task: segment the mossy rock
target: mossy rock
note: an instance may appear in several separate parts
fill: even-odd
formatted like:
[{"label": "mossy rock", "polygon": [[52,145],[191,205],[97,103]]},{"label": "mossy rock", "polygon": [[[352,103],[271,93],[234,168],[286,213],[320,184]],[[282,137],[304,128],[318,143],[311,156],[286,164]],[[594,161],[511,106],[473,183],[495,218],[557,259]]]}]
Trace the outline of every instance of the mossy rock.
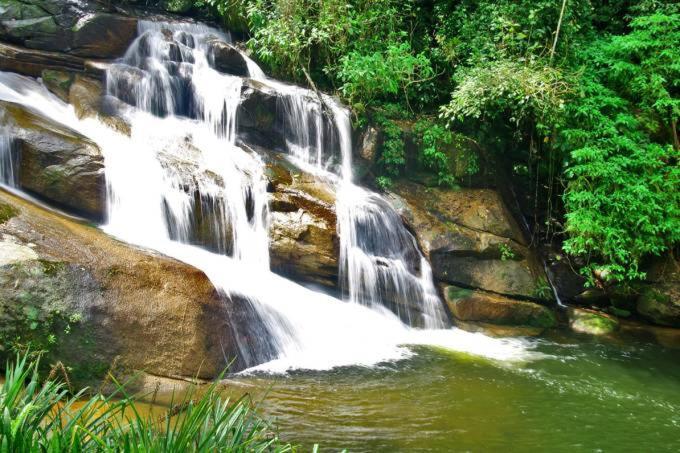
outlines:
[{"label": "mossy rock", "polygon": [[637,301],[636,309],[639,314],[648,320],[656,324],[674,327],[680,327],[680,285],[674,282],[670,282],[651,287],[644,288]]},{"label": "mossy rock", "polygon": [[42,260],[30,260],[0,267],[0,350],[6,353],[12,350],[29,349],[33,351],[50,350],[57,346],[63,336],[71,333],[72,325],[82,319],[82,313],[77,295],[83,293],[77,289],[79,269],[70,267],[64,263]]},{"label": "mossy rock", "polygon": [[18,213],[18,211],[14,207],[4,203],[0,203],[0,224],[2,224],[6,222],[13,217],[15,217]]},{"label": "mossy rock", "polygon": [[577,332],[595,335],[604,335],[612,333],[618,330],[620,326],[619,321],[614,316],[592,310],[572,308],[569,311],[569,322],[571,329]]},{"label": "mossy rock", "polygon": [[533,302],[512,299],[495,294],[476,290],[471,290],[454,286],[450,286],[445,289],[445,298],[451,312],[455,318],[461,321],[483,323],[507,326],[522,326],[543,329],[554,327],[556,323],[556,318],[553,312],[547,307]]},{"label": "mossy rock", "polygon": [[41,77],[45,86],[58,97],[65,102],[68,102],[69,96],[69,90],[74,80],[74,75],[71,73],[56,70],[46,69],[42,71]]}]

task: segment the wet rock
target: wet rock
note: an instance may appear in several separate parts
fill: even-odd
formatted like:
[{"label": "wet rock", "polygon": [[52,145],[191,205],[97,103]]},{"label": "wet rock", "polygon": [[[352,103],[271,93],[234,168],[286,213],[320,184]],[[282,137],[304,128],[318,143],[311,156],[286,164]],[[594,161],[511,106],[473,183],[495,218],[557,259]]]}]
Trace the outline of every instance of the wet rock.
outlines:
[{"label": "wet rock", "polygon": [[98,13],[81,17],[73,29],[73,37],[70,52],[75,55],[84,57],[110,59],[117,58],[123,55],[137,34],[137,19],[105,13]]},{"label": "wet rock", "polygon": [[680,350],[680,329],[676,328],[655,326],[650,324],[625,320],[620,320],[620,334],[636,338],[642,341],[656,343],[668,348]]},{"label": "wet rock", "polygon": [[[419,200],[425,210],[440,221],[452,223],[474,230],[486,232],[498,236],[511,239],[521,244],[525,244],[521,231],[506,206],[498,192],[490,189],[449,189],[426,187],[422,185],[407,181],[398,181],[392,191],[406,201],[412,210],[415,202]],[[403,213],[409,218],[409,211]]]},{"label": "wet rock", "polygon": [[532,270],[526,261],[482,259],[475,257],[433,253],[431,257],[435,278],[443,282],[478,288],[515,297],[538,299],[549,299],[549,289],[542,290],[532,272]]},{"label": "wet rock", "polygon": [[68,99],[70,104],[73,105],[75,111],[78,118],[97,117],[102,108],[102,101],[103,91],[101,82],[97,80],[78,75],[74,76],[74,80],[69,89],[69,95]]},{"label": "wet rock", "polygon": [[609,334],[619,329],[619,322],[616,317],[598,311],[579,308],[571,308],[568,310],[569,324],[570,328],[576,332],[585,333],[593,335],[604,335]]},{"label": "wet rock", "polygon": [[658,284],[644,288],[637,301],[636,309],[638,313],[646,319],[656,324],[665,326],[680,327],[680,285],[676,282],[667,282]]},{"label": "wet rock", "polygon": [[2,43],[0,43],[0,70],[14,72],[34,77],[40,77],[44,70],[73,71],[80,72],[85,70],[86,60],[81,58],[57,52],[53,52],[27,49]]},{"label": "wet rock", "polygon": [[372,168],[376,161],[381,139],[380,132],[376,127],[369,125],[358,136],[355,140],[358,146],[354,147],[353,166],[353,172],[357,180],[361,181],[368,178],[371,173]]},{"label": "wet rock", "polygon": [[62,71],[46,69],[42,71],[41,76],[44,85],[53,93],[58,97],[65,102],[69,102],[69,91],[75,77],[73,73]]},{"label": "wet rock", "polygon": [[137,29],[137,19],[107,12],[105,6],[94,2],[69,2],[61,0],[6,0],[0,12],[0,38],[6,41],[21,45],[31,49],[58,52],[84,57],[111,59],[121,57],[135,36]]},{"label": "wet rock", "polygon": [[236,116],[237,122],[236,126],[238,135],[248,144],[265,147],[272,149],[281,149],[285,144],[285,138],[277,120],[277,113],[278,93],[273,89],[255,80],[246,79],[243,84],[241,102],[237,108]]},{"label": "wet rock", "polygon": [[[240,312],[236,301],[223,300],[205,275],[195,268],[168,258],[128,246],[87,225],[70,220],[0,191],[0,201],[11,205],[20,213],[0,226],[0,250],[10,246],[22,251],[14,253],[14,262],[0,266],[0,337],[18,333],[21,338],[50,346],[49,361],[61,360],[68,368],[73,382],[97,385],[111,367],[144,371],[153,375],[189,378],[211,378],[217,376],[238,353],[231,332],[231,312]],[[47,335],[55,335],[48,343]]]},{"label": "wet rock", "polygon": [[336,290],[338,281],[338,241],[336,229],[335,197],[331,188],[310,175],[295,168],[276,155],[270,155],[267,164],[267,173],[272,191],[270,209],[271,220],[270,229],[270,256],[272,270],[301,282],[316,284]]},{"label": "wet rock", "polygon": [[408,181],[399,181],[393,186],[390,198],[391,203],[403,216],[417,234],[423,250],[431,259],[435,278],[442,283],[476,288],[523,299],[551,300],[551,294],[544,272],[537,264],[530,249],[525,245],[521,232],[497,193],[488,189],[473,189],[453,190],[430,188]]},{"label": "wet rock", "polygon": [[79,118],[96,118],[100,121],[119,132],[129,136],[131,133],[131,125],[122,116],[118,115],[119,108],[111,103],[117,101],[113,99],[107,98],[103,95],[103,89],[102,84],[99,80],[81,75],[75,75],[72,83],[69,88],[68,101],[74,107],[76,114]]},{"label": "wet rock", "polygon": [[228,74],[245,77],[249,75],[247,63],[245,58],[241,52],[234,46],[221,40],[213,40],[208,42],[210,59],[213,66],[218,71]]},{"label": "wet rock", "polygon": [[479,332],[488,336],[501,338],[506,337],[534,337],[539,336],[546,330],[540,327],[501,325],[482,322],[468,322],[457,320],[455,322],[455,326],[469,332]]},{"label": "wet rock", "polygon": [[368,126],[362,133],[359,141],[358,156],[371,164],[375,162],[377,155],[380,138],[380,132],[373,126]]},{"label": "wet rock", "polygon": [[523,326],[541,329],[553,327],[556,323],[555,315],[551,310],[542,305],[527,301],[515,300],[495,294],[452,286],[444,288],[445,299],[454,318],[461,321],[491,324],[505,326]]},{"label": "wet rock", "polygon": [[18,104],[0,101],[0,123],[8,128],[18,147],[20,166],[18,170],[20,187],[73,212],[97,220],[103,219],[105,211],[105,182],[103,157],[97,145],[75,131],[44,117],[38,113]]}]

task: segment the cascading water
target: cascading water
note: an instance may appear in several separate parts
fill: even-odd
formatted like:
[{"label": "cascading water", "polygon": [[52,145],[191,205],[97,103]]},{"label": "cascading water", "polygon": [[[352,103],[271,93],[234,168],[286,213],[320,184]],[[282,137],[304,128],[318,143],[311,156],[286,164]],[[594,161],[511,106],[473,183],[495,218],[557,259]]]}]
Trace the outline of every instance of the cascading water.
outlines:
[{"label": "cascading water", "polygon": [[[248,61],[251,77],[265,81],[290,99],[288,124],[296,133],[287,134],[289,154],[318,171],[318,176],[336,180],[338,198],[337,207],[342,253],[341,266],[351,304],[301,286],[269,272],[267,186],[261,158],[235,145],[236,108],[240,100],[242,79],[217,72],[210,64],[210,41],[227,37],[201,25],[139,23],[139,36],[123,58],[108,69],[106,81],[110,101],[122,101],[132,106],[123,112],[132,129],[129,138],[94,118],[78,120],[71,106],[64,104],[38,83],[24,77],[0,72],[0,99],[20,103],[83,134],[99,145],[104,156],[108,191],[108,219],[104,229],[122,240],[157,250],[203,270],[216,287],[232,298],[244,322],[235,322],[241,365],[278,372],[293,368],[322,369],[346,365],[371,365],[408,356],[412,352],[402,345],[419,344],[435,345],[503,360],[523,360],[530,356],[523,341],[493,339],[453,328],[444,330],[445,318],[433,284],[430,267],[399,217],[381,197],[351,183],[351,144],[348,114],[329,97],[323,100],[332,109],[331,129],[323,107],[311,92],[266,79],[254,63]],[[411,316],[411,309],[401,314],[400,309],[414,306],[423,319],[411,319],[412,324],[431,328],[415,330],[402,322]],[[0,173],[6,176],[8,165],[6,147],[0,142]],[[383,306],[384,298],[392,299],[390,307],[399,314],[402,320]],[[341,152],[334,155],[327,145],[336,140]]]},{"label": "cascading water", "polygon": [[[400,217],[383,198],[353,184],[351,161],[352,150],[351,139],[351,128],[348,113],[333,104],[335,121],[339,132],[342,157],[342,181],[337,197],[339,232],[341,238],[341,279],[347,285],[350,301],[374,306],[391,300],[394,305],[394,310],[411,325],[418,325],[433,329],[446,327],[448,321],[433,282],[430,265],[420,251],[415,238],[405,227]],[[402,311],[402,307],[412,307],[422,315],[422,319],[413,319],[411,310]]]},{"label": "cascading water", "polygon": [[[372,307],[386,305],[409,325],[430,328],[445,328],[449,323],[433,282],[429,263],[421,253],[414,237],[405,227],[400,217],[382,197],[354,184],[352,180],[352,154],[350,115],[333,98],[267,79],[260,71],[258,75],[260,81],[270,84],[282,94],[282,112],[284,124],[294,132],[286,134],[287,151],[319,177],[333,179],[329,171],[340,177],[336,182],[336,207],[340,240],[340,276],[348,301]],[[339,148],[334,155],[333,148]],[[335,128],[330,131],[329,124]],[[325,114],[331,117],[329,122]]]},{"label": "cascading water", "polygon": [[7,134],[3,134],[2,128],[0,130],[0,183],[12,187],[17,187],[18,183],[18,164],[16,156],[16,152],[12,138]]}]

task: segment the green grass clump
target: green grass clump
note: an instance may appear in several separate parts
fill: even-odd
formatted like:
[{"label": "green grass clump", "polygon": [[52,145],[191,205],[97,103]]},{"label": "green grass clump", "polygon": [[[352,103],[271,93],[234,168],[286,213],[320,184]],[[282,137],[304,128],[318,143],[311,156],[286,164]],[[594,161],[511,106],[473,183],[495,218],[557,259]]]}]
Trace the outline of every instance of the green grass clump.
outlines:
[{"label": "green grass clump", "polygon": [[9,205],[4,203],[0,203],[0,224],[2,224],[18,214],[18,211],[13,207]]},{"label": "green grass clump", "polygon": [[269,424],[253,412],[250,400],[245,397],[233,402],[220,396],[214,384],[199,395],[192,391],[176,404],[172,404],[164,416],[141,415],[136,406],[136,399],[127,395],[121,385],[115,394],[108,397],[98,394],[87,400],[83,400],[84,390],[71,395],[64,384],[49,377],[44,382],[39,379],[38,362],[29,360],[25,357],[17,357],[16,362],[7,364],[5,382],[0,385],[0,452],[114,452],[283,452],[294,451],[293,446],[284,443],[273,433]]}]

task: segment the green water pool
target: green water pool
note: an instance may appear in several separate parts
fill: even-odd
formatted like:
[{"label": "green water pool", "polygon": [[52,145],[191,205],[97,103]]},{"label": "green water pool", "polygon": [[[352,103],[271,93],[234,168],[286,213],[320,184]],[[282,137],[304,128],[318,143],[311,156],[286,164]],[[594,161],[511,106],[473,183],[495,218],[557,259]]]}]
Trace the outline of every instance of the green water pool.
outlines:
[{"label": "green water pool", "polygon": [[547,357],[526,363],[503,364],[451,352],[420,347],[412,358],[369,369],[352,367],[323,372],[294,372],[284,376],[263,375],[240,377],[230,380],[232,391],[246,391],[262,402],[262,412],[274,419],[282,436],[305,447],[318,443],[322,451],[346,448],[351,451],[549,451],[553,452],[608,451],[680,451],[680,351],[641,341],[614,341],[556,332],[551,338],[532,340],[533,348]]}]

